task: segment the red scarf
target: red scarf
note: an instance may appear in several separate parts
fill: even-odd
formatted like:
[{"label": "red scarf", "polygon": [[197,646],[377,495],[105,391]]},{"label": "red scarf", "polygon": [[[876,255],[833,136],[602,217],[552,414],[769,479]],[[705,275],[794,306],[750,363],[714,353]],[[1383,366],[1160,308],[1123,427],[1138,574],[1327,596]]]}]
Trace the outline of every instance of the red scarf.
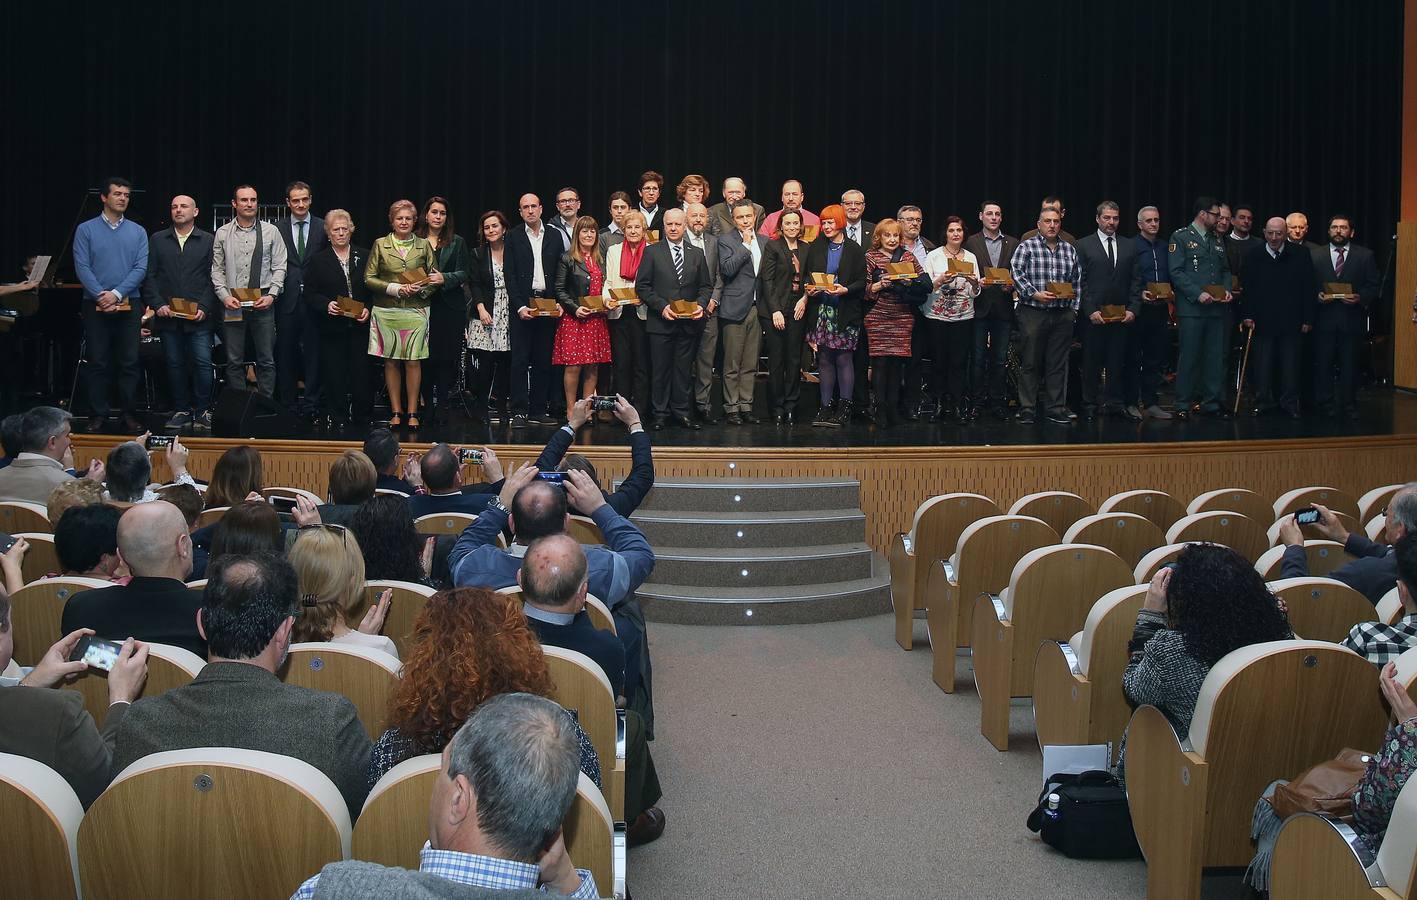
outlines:
[{"label": "red scarf", "polygon": [[632,281],[636,278],[638,268],[641,262],[647,242],[642,240],[637,246],[633,246],[626,242],[621,244],[622,254],[620,264],[620,276],[623,280]]}]

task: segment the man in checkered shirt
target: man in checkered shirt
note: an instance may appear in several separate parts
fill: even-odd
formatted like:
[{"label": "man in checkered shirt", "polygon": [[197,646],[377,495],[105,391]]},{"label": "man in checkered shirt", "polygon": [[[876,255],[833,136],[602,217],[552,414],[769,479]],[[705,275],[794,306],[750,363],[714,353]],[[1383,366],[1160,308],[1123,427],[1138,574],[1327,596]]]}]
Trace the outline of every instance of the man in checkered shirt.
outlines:
[{"label": "man in checkered shirt", "polygon": [[1392,548],[1398,567],[1397,589],[1402,605],[1402,616],[1394,625],[1379,621],[1359,623],[1353,627],[1348,636],[1342,643],[1380,667],[1395,659],[1405,651],[1417,646],[1417,605],[1413,592],[1417,585],[1417,534],[1408,533]]}]

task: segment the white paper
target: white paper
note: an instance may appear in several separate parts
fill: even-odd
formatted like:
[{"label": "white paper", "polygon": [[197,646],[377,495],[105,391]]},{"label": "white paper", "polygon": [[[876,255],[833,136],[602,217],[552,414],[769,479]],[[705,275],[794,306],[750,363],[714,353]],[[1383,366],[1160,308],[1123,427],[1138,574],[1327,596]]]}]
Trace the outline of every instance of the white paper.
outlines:
[{"label": "white paper", "polygon": [[42,282],[48,273],[48,269],[52,260],[52,256],[46,255],[42,255],[36,257],[33,269],[28,279],[31,281]]},{"label": "white paper", "polygon": [[1042,758],[1043,766],[1042,778],[1046,780],[1057,774],[1078,774],[1088,771],[1109,769],[1110,746],[1106,743],[1089,745],[1044,745]]}]

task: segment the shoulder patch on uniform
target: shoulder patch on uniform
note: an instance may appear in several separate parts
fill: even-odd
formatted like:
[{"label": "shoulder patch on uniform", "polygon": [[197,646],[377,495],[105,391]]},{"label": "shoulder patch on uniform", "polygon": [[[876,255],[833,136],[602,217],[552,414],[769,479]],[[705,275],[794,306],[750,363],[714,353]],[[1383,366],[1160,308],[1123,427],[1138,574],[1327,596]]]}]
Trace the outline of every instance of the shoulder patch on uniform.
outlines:
[{"label": "shoulder patch on uniform", "polygon": [[1168,252],[1174,253],[1177,249],[1177,245],[1174,241],[1168,245]]}]

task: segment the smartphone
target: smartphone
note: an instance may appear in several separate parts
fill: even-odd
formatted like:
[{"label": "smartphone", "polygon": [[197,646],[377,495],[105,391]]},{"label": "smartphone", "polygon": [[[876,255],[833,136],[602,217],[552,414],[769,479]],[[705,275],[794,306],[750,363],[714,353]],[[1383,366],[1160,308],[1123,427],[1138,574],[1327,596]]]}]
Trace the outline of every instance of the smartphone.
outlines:
[{"label": "smartphone", "polygon": [[592,411],[613,411],[616,407],[616,398],[613,396],[604,396],[599,395],[590,397],[590,407]]},{"label": "smartphone", "polygon": [[465,464],[482,465],[483,461],[483,450],[472,448],[465,448],[458,451],[460,461]]},{"label": "smartphone", "polygon": [[1295,520],[1297,525],[1309,525],[1317,523],[1320,519],[1320,511],[1316,508],[1311,506],[1300,510],[1295,513]]},{"label": "smartphone", "polygon": [[19,538],[9,535],[0,536],[0,556],[8,552],[17,542]]},{"label": "smartphone", "polygon": [[145,444],[146,449],[150,451],[168,448],[174,443],[174,436],[170,435],[164,435],[150,434],[147,438]]},{"label": "smartphone", "polygon": [[297,501],[295,497],[290,497],[274,495],[269,498],[268,502],[278,513],[285,514],[293,514],[297,506]]},{"label": "smartphone", "polygon": [[565,472],[555,472],[543,471],[538,473],[538,478],[558,485],[563,485]]},{"label": "smartphone", "polygon": [[101,639],[91,635],[86,635],[80,639],[70,657],[70,661],[84,661],[90,666],[110,672],[116,664],[122,648],[122,642]]}]

